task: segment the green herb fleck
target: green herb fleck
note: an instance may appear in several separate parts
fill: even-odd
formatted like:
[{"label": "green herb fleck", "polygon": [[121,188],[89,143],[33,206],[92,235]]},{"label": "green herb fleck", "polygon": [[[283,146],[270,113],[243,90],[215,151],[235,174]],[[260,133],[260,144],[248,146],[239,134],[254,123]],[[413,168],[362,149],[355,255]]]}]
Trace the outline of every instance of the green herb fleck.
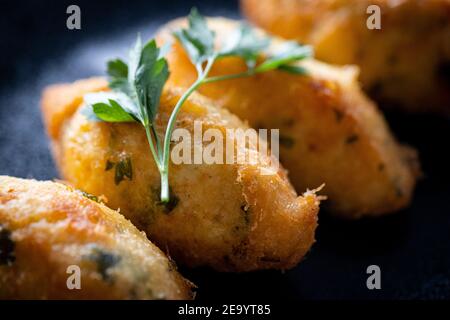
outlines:
[{"label": "green herb fleck", "polygon": [[127,178],[131,181],[133,176],[132,165],[131,160],[128,156],[127,158],[121,160],[117,163],[115,165],[115,171],[114,180],[116,185],[120,184],[120,182]]},{"label": "green herb fleck", "polygon": [[115,267],[121,260],[121,256],[108,252],[103,249],[98,247],[94,247],[92,252],[87,258],[91,261],[95,263],[97,267],[97,271],[101,276],[104,281],[111,282],[113,280],[109,271],[111,269]]},{"label": "green herb fleck", "polygon": [[0,265],[5,265],[10,266],[14,263],[15,259],[16,259],[14,254],[15,244],[11,238],[11,232],[2,225],[0,223]]},{"label": "green herb fleck", "polygon": [[87,198],[95,202],[100,203],[100,201],[98,197],[94,195],[88,193],[81,190],[79,190],[82,195]]}]

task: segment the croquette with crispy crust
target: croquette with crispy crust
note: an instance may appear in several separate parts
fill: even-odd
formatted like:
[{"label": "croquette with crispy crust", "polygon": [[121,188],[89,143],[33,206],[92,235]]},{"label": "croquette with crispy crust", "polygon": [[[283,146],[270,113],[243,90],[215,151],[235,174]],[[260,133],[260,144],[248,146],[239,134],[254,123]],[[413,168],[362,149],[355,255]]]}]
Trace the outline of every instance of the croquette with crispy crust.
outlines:
[{"label": "croquette with crispy crust", "polygon": [[[0,299],[192,299],[191,284],[179,275],[174,265],[167,257],[127,220],[119,213],[108,208],[102,204],[95,197],[62,184],[48,181],[27,180],[0,175]],[[73,266],[78,267],[81,272],[80,283],[81,288],[77,289],[67,285],[76,285],[76,280],[69,278],[77,272]]]},{"label": "croquette with crispy crust", "polygon": [[[357,68],[351,66],[339,68],[309,59],[300,63],[307,71],[307,75],[288,74],[282,71],[274,71],[258,74],[251,77],[209,83],[200,87],[199,92],[226,108],[255,128],[280,129],[280,161],[289,172],[289,178],[298,191],[325,183],[323,191],[329,198],[325,203],[331,213],[346,218],[356,218],[364,216],[376,216],[397,211],[410,203],[416,180],[417,165],[415,151],[399,144],[393,136],[385,120],[374,103],[362,93],[357,81]],[[173,42],[172,48],[167,57],[171,72],[169,84],[187,87],[196,80],[196,71],[179,42],[174,39],[172,32],[188,25],[186,19],[178,19],[163,27],[156,36],[159,43]],[[233,57],[217,60],[211,71],[211,76],[240,73],[246,70],[246,65],[241,59]],[[236,28],[238,22],[223,18],[209,18],[206,23],[216,32],[217,43],[221,41]],[[274,39],[271,51],[280,44],[281,39]]]},{"label": "croquette with crispy crust", "polygon": [[[450,0],[272,0],[241,0],[241,7],[244,14],[250,21],[269,32],[288,39],[294,39],[314,46],[317,58],[326,62],[344,65],[349,64],[359,65],[361,72],[361,79],[364,90],[383,105],[396,106],[412,112],[436,112],[450,115]],[[380,14],[379,20],[381,29],[368,29],[367,24],[374,16],[373,6],[378,6]]]},{"label": "croquette with crispy crust", "polygon": [[[139,123],[116,123],[94,122],[85,117],[82,104],[74,108],[74,101],[80,102],[88,83],[94,90],[107,84],[105,80],[99,78],[79,81],[73,84],[57,85],[46,89],[43,96],[42,108],[61,176],[75,186],[95,195],[107,196],[109,206],[117,208],[139,228],[145,231],[150,239],[167,250],[177,262],[190,266],[206,265],[222,271],[246,271],[271,268],[284,269],[295,266],[310,248],[314,240],[320,199],[311,191],[302,196],[298,196],[289,182],[282,166],[270,175],[261,174],[267,163],[249,164],[188,164],[170,165],[169,182],[171,189],[171,201],[167,204],[160,203],[160,175],[149,150],[144,130]],[[209,128],[217,129],[225,135],[226,129],[248,128],[244,123],[224,109],[215,107],[209,100],[194,93],[183,106],[177,118],[176,127],[187,129],[192,135],[195,121],[201,121],[204,133]],[[155,128],[161,139],[169,116],[183,91],[169,86],[162,94],[159,112],[155,121]],[[117,180],[117,164],[128,167],[130,175]],[[252,145],[240,146],[249,151],[257,152]],[[64,96],[65,100],[55,104],[55,96]],[[56,115],[58,125],[54,127]],[[235,155],[239,146],[235,145]]]}]

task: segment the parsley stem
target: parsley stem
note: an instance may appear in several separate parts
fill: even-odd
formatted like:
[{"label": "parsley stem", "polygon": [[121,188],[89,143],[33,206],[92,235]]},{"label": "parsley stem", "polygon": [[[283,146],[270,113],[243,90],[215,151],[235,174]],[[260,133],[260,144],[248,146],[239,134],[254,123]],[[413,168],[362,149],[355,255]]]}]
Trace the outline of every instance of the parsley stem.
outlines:
[{"label": "parsley stem", "polygon": [[168,122],[166,132],[164,139],[163,160],[161,174],[161,202],[166,203],[169,201],[169,185],[168,180],[169,168],[170,148],[170,144],[171,138],[173,131],[175,122],[177,115],[183,104],[192,93],[197,89],[201,82],[199,78],[181,97],[174,108]]},{"label": "parsley stem", "polygon": [[149,144],[150,149],[159,171],[161,171],[161,161],[155,148],[150,129],[151,126],[147,125],[144,125],[148,142]]},{"label": "parsley stem", "polygon": [[152,124],[151,128],[154,138],[155,136],[156,146],[156,150],[159,157],[159,163],[161,163],[163,159],[162,158],[162,150],[161,143],[154,126]]},{"label": "parsley stem", "polygon": [[245,72],[234,74],[218,76],[209,77],[204,79],[202,82],[204,84],[209,83],[226,80],[234,79],[238,78],[247,77],[251,76],[257,73],[259,73],[253,69],[250,69]]},{"label": "parsley stem", "polygon": [[171,137],[174,129],[177,116],[181,108],[184,103],[193,92],[201,85],[208,74],[217,57],[218,56],[214,55],[208,59],[204,71],[198,66],[199,74],[197,80],[185,91],[178,101],[173,110],[169,119],[167,126],[166,132],[164,138],[163,160],[161,174],[161,202],[166,203],[169,201],[169,187],[168,178],[169,170],[170,148]]}]

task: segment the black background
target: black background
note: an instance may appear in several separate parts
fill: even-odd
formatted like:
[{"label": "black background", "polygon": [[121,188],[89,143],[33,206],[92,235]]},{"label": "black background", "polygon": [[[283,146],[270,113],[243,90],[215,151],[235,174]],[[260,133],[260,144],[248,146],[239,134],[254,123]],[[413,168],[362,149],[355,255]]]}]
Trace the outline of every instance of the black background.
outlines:
[{"label": "black background", "polygon": [[[287,272],[267,271],[242,274],[217,273],[207,269],[187,270],[181,267],[181,273],[198,285],[198,299],[283,299],[421,299],[450,298],[450,169],[449,143],[450,133],[449,119],[428,115],[408,115],[389,112],[386,116],[393,130],[401,141],[414,146],[419,150],[425,177],[419,183],[411,207],[395,214],[377,219],[366,219],[351,222],[334,219],[321,210],[316,243],[304,261],[297,267]],[[238,1],[173,1],[123,1],[17,1],[1,2],[0,33],[0,174],[39,179],[52,179],[58,176],[51,158],[39,111],[40,91],[49,83],[68,82],[85,77],[103,74],[106,59],[125,53],[139,31],[146,39],[161,24],[175,17],[186,15],[194,4],[205,14],[239,17]],[[81,7],[82,30],[69,31],[66,27],[66,7],[74,3]],[[382,275],[382,290],[371,290],[366,289],[366,268],[372,264],[380,265]]]}]

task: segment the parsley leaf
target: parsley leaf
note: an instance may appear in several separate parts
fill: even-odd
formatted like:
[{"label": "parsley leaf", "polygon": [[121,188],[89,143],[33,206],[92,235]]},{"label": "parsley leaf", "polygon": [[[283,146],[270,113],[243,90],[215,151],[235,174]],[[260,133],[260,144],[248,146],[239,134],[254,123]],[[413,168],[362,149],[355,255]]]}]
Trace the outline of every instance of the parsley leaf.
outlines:
[{"label": "parsley leaf", "polygon": [[201,16],[196,8],[193,8],[188,18],[189,28],[176,31],[174,34],[183,46],[188,54],[191,60],[196,64],[202,63],[212,56],[214,49],[214,41],[215,33],[208,28],[205,17]]},{"label": "parsley leaf", "polygon": [[128,74],[128,68],[127,64],[120,59],[114,59],[116,60],[112,60],[108,61],[107,66],[107,71],[110,76],[114,79],[115,78],[127,78]]},{"label": "parsley leaf", "polygon": [[134,121],[134,118],[121,107],[115,100],[109,99],[109,105],[105,103],[99,102],[101,103],[96,103],[92,105],[95,114],[102,120],[108,122],[125,122]]},{"label": "parsley leaf", "polygon": [[254,68],[256,61],[262,50],[264,50],[269,46],[270,42],[269,38],[263,37],[259,37],[256,33],[253,28],[252,28],[246,24],[241,24],[231,35],[226,41],[222,49],[219,54],[218,58],[230,56],[239,56],[243,58],[249,68]]},{"label": "parsley leaf", "polygon": [[143,112],[144,118],[140,120],[144,122],[148,121],[152,123],[158,111],[161,93],[164,85],[168,78],[169,74],[167,61],[163,58],[159,57],[159,51],[154,40],[152,40],[143,47],[140,61],[137,68],[134,81],[138,97]]},{"label": "parsley leaf", "polygon": [[[112,80],[110,84],[111,89],[119,91],[131,97],[134,101],[133,108],[126,111],[131,113],[145,126],[151,125],[158,111],[160,96],[164,85],[169,75],[167,62],[164,58],[160,57],[160,51],[153,39],[143,46],[140,37],[138,37],[135,47],[130,51],[127,78],[125,76],[123,65],[115,63],[109,65],[115,67],[109,70]],[[119,77],[115,77],[116,74],[122,75]]]},{"label": "parsley leaf", "polygon": [[89,107],[84,114],[89,116],[88,112],[91,111],[92,115],[90,116],[98,118],[96,119],[108,122],[124,122],[137,121],[133,113],[135,108],[134,103],[128,96],[123,93],[111,91],[113,92],[103,92],[86,94],[83,99]]}]

